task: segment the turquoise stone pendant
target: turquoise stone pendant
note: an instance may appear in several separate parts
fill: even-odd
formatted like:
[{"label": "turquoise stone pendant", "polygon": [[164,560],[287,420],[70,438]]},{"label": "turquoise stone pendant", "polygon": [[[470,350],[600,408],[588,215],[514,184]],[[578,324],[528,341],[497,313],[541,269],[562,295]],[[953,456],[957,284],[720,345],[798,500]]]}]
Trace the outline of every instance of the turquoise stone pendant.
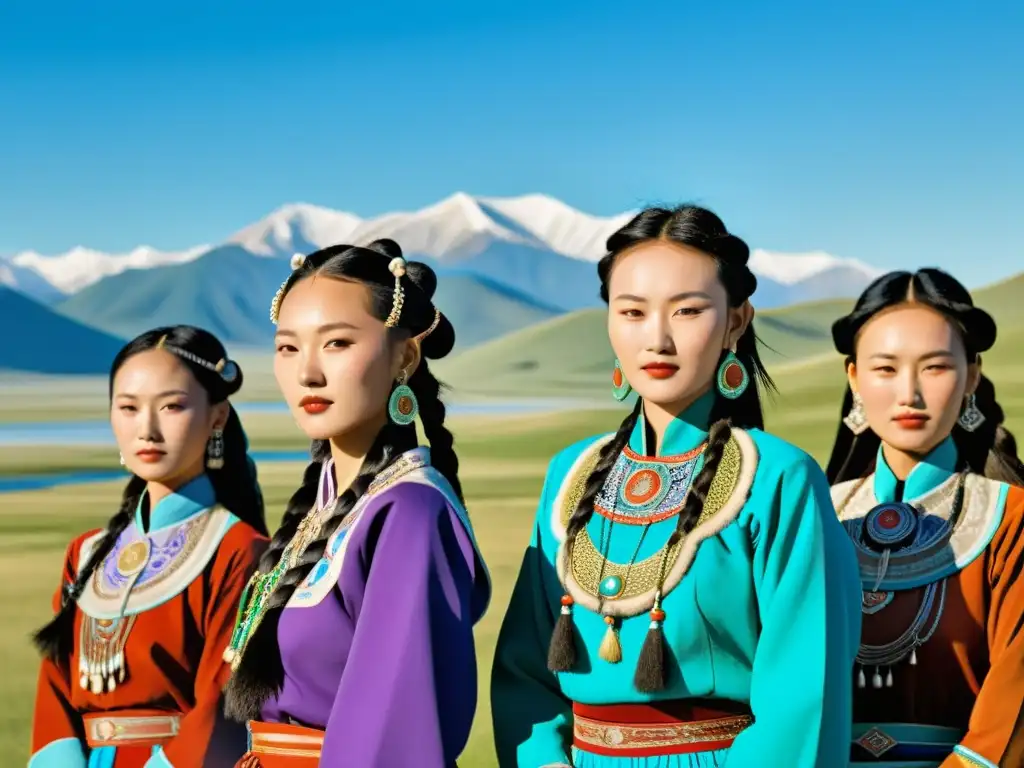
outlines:
[{"label": "turquoise stone pendant", "polygon": [[623,582],[621,577],[613,575],[606,578],[600,583],[599,590],[601,596],[608,598],[613,598],[618,596],[621,592],[623,588]]}]

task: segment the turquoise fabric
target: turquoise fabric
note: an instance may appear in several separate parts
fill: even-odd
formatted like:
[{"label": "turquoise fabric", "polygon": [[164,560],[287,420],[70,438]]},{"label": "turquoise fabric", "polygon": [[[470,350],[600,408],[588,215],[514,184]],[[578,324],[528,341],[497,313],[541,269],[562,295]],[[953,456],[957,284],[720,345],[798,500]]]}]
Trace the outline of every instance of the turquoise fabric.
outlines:
[{"label": "turquoise fabric", "polygon": [[[949,437],[934,449],[912,469],[904,483],[902,499],[911,502],[926,494],[948,479],[955,473],[958,455],[953,439]],[[879,446],[874,479],[874,493],[878,503],[897,502],[897,491],[898,479],[889,467],[885,459],[883,448]]]},{"label": "turquoise fabric", "polygon": [[[575,459],[598,438],[591,438],[564,449],[549,464],[531,539],[498,640],[491,687],[495,739],[501,768],[569,765],[572,736],[571,701],[595,705],[713,697],[750,705],[756,722],[723,752],[624,760],[579,753],[572,765],[584,768],[750,768],[769,765],[790,768],[841,768],[848,763],[851,726],[852,670],[860,634],[860,584],[853,550],[831,504],[828,482],[815,460],[795,447],[759,430],[749,432],[760,456],[749,499],[732,523],[700,544],[689,571],[663,601],[665,640],[673,658],[667,689],[654,696],[637,692],[632,683],[638,656],[650,622],[646,613],[621,623],[622,663],[608,664],[596,653],[606,628],[600,616],[576,604],[572,615],[579,635],[577,671],[554,674],[546,668],[547,651],[563,592],[554,565],[558,543],[552,524],[552,501]],[[667,428],[660,455],[679,455],[706,441],[708,417],[715,396],[712,391]],[[614,526],[609,556],[613,561],[629,562],[643,526]],[[676,527],[675,517],[651,525],[637,555],[638,561],[660,550]],[[630,438],[630,448],[643,453],[645,429],[639,423]],[[601,521],[596,514],[587,528],[596,542]]]},{"label": "turquoise fabric", "polygon": [[28,763],[28,768],[92,768],[92,763],[87,763],[81,742],[76,738],[63,738],[51,742],[30,756]]},{"label": "turquoise fabric", "polygon": [[147,495],[143,494],[136,509],[135,524],[139,532],[152,533],[179,524],[215,505],[216,499],[214,488],[208,475],[201,474],[159,501],[149,512],[149,525],[148,529],[143,525],[142,511]]}]

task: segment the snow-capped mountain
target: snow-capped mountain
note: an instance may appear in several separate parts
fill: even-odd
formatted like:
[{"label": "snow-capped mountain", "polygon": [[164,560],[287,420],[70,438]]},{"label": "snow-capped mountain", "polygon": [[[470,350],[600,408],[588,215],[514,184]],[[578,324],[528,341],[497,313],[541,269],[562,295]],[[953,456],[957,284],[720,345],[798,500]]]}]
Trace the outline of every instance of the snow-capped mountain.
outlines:
[{"label": "snow-capped mountain", "polygon": [[[594,262],[603,255],[606,238],[633,215],[632,211],[609,217],[591,216],[547,195],[535,194],[518,197],[477,197],[460,192],[417,211],[395,212],[365,219],[349,213],[303,203],[286,205],[225,238],[224,244],[240,246],[254,257],[284,258],[340,242],[363,244],[384,236],[399,241],[407,255],[429,261],[442,272],[474,273],[498,282],[550,306],[568,310],[595,305],[598,300]],[[47,302],[54,298],[46,293],[74,294],[110,276],[132,269],[148,269],[189,262],[209,253],[214,246],[204,245],[177,251],[159,251],[144,245],[127,254],[108,254],[82,247],[54,256],[23,252],[0,264],[0,281]],[[791,254],[754,250],[750,267],[760,276],[757,304],[763,308],[796,301],[854,295],[880,271],[857,261],[820,252]],[[33,286],[26,274],[40,278]]]},{"label": "snow-capped mountain", "polygon": [[126,254],[109,254],[82,247],[78,247],[58,256],[45,256],[32,251],[20,253],[10,259],[10,264],[31,270],[43,278],[63,294],[72,294],[108,276],[120,273],[128,269],[144,269],[163,265],[187,262],[197,257],[211,248],[207,245],[201,245],[178,252],[166,252],[157,250],[149,246],[140,246]]},{"label": "snow-capped mountain", "polygon": [[879,269],[858,260],[834,256],[822,251],[794,254],[772,252],[760,249],[752,249],[749,266],[757,275],[768,278],[784,285],[793,285],[835,269],[850,270],[862,274],[872,279],[882,274],[884,270]]}]

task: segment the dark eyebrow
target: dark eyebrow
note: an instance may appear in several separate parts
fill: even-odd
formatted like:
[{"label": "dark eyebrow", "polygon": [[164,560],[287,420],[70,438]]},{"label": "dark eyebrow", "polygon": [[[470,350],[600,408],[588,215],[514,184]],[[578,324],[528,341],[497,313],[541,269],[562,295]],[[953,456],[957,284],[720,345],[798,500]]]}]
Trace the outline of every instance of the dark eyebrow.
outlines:
[{"label": "dark eyebrow", "polygon": [[[710,295],[702,291],[689,291],[676,294],[668,298],[671,303],[693,298],[703,298],[709,300],[713,300]],[[644,303],[648,299],[632,294],[621,294],[615,297],[615,300],[623,300]]]},{"label": "dark eyebrow", "polygon": [[[321,334],[336,330],[358,330],[357,326],[340,320],[339,322],[331,323],[319,326],[316,330],[316,333]],[[286,336],[293,337],[298,336],[296,332],[286,329],[278,329],[274,336]]]},{"label": "dark eyebrow", "polygon": [[[941,357],[946,358],[955,356],[951,351],[945,350],[933,350],[920,356],[919,360],[926,360]],[[875,353],[869,356],[874,359],[891,360],[897,359],[897,356],[889,353]]]},{"label": "dark eyebrow", "polygon": [[[157,397],[165,397],[174,395],[183,396],[188,396],[187,392],[183,390],[168,390],[158,394]],[[118,397],[130,399],[137,399],[137,395],[126,393],[122,393],[115,393],[115,397]]]}]

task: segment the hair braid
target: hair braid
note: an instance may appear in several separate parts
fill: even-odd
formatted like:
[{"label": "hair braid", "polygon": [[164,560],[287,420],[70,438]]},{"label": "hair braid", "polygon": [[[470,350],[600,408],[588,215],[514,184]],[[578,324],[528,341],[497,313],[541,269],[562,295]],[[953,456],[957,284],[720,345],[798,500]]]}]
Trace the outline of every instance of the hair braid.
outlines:
[{"label": "hair braid", "polygon": [[728,421],[723,419],[715,422],[710,426],[707,446],[704,451],[702,469],[692,483],[686,497],[683,508],[677,516],[677,526],[669,540],[668,546],[673,546],[696,527],[707,500],[707,496],[715,477],[731,435],[731,427]]},{"label": "hair braid", "polygon": [[[331,515],[323,520],[318,536],[304,550],[295,565],[285,571],[268,600],[263,618],[248,640],[239,663],[226,689],[225,710],[228,716],[240,721],[258,718],[263,703],[280,689],[285,677],[277,639],[277,629],[283,609],[297,588],[323,556],[327,542],[369,487],[374,478],[391,464],[396,457],[411,447],[407,430],[389,424],[381,430],[350,487],[340,494]],[[307,470],[302,488],[293,496],[285,521],[273,538],[283,542],[272,560],[272,568],[280,560],[281,552],[294,535],[300,521],[316,503],[316,489],[320,463],[315,461]],[[293,507],[298,501],[306,506],[298,506]],[[312,483],[305,482],[315,477]]]},{"label": "hair braid", "polygon": [[[642,401],[638,399],[632,411],[623,421],[614,436],[601,448],[596,466],[588,477],[584,491],[566,526],[566,546],[570,554],[576,537],[585,527],[594,513],[594,503],[619,455],[628,442],[642,409]],[[551,671],[562,672],[571,670],[576,664],[576,639],[567,597],[563,597],[563,606],[550,641],[547,666]]]},{"label": "hair braid", "polygon": [[443,386],[430,371],[425,358],[410,378],[408,384],[416,396],[419,406],[420,420],[430,447],[431,465],[439,471],[449,482],[460,501],[464,502],[463,492],[458,475],[459,464],[458,457],[454,449],[454,437],[444,424],[447,409],[439,396]]},{"label": "hair braid", "polygon": [[62,593],[61,605],[55,617],[33,634],[33,642],[39,651],[54,662],[60,662],[69,658],[73,650],[73,640],[72,636],[76,603],[99,564],[104,560],[114,547],[120,535],[131,523],[140,498],[145,489],[145,481],[133,474],[123,492],[120,509],[107,523],[105,534],[93,549],[87,562],[82,566],[73,582],[65,583]]}]

